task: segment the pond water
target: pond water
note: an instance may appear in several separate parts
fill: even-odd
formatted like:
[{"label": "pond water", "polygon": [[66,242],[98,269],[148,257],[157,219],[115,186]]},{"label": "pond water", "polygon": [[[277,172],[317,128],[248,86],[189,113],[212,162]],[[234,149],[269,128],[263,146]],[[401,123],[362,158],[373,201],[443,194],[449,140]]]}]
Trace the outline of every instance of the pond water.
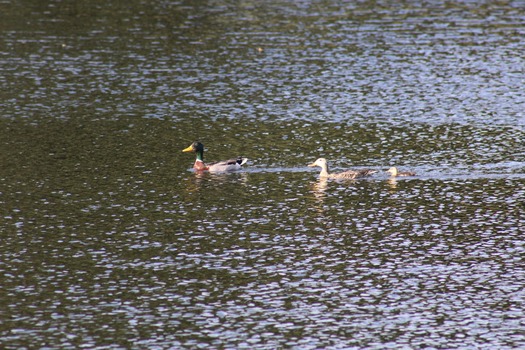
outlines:
[{"label": "pond water", "polygon": [[[525,114],[524,72],[525,4],[521,1],[354,1],[213,1],[43,2],[30,0],[23,2],[1,2],[0,112],[0,344],[7,349],[40,348],[337,349],[434,348],[511,349],[525,346]],[[230,174],[195,174],[191,169],[195,155],[180,152],[198,138],[206,147],[205,160],[219,160],[241,155],[250,159],[244,170]],[[352,181],[323,181],[308,164],[320,157],[328,158],[331,169],[370,168],[379,171],[367,179]],[[416,177],[392,179],[384,171],[393,165],[419,173]]]}]

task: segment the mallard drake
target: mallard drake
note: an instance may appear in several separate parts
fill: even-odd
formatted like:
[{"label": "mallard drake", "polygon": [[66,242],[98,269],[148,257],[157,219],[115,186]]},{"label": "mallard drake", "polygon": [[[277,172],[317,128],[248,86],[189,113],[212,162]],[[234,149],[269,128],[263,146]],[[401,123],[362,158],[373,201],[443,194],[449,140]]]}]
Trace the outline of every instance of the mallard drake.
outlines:
[{"label": "mallard drake", "polygon": [[332,173],[332,174],[328,172],[328,166],[326,158],[319,158],[314,163],[307,165],[310,167],[321,167],[320,178],[341,179],[349,179],[347,180],[353,179],[370,176],[378,171],[369,169],[349,170],[339,173]]},{"label": "mallard drake", "polygon": [[396,167],[392,167],[386,172],[390,173],[392,177],[396,177],[411,176],[416,176],[416,173],[414,172],[409,171],[399,172],[397,168]]},{"label": "mallard drake", "polygon": [[241,166],[247,162],[248,158],[239,157],[236,159],[232,159],[208,164],[204,163],[203,157],[204,155],[204,145],[200,142],[196,141],[186,148],[181,151],[184,152],[196,152],[196,160],[194,164],[193,169],[197,171],[224,172],[235,171],[241,169]]}]

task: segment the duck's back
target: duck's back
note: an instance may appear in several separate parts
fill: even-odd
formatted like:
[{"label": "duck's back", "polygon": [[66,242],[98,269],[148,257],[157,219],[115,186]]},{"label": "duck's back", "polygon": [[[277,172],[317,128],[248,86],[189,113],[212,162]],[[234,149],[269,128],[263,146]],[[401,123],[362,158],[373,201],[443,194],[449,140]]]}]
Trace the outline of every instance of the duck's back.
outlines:
[{"label": "duck's back", "polygon": [[400,177],[406,176],[404,177],[412,176],[416,176],[416,173],[414,172],[409,171],[406,171],[402,172],[398,172],[397,176],[402,176]]},{"label": "duck's back", "polygon": [[353,179],[370,176],[372,174],[377,172],[377,171],[369,169],[363,169],[361,170],[349,170],[339,173],[330,174],[329,176],[330,178],[339,179]]}]

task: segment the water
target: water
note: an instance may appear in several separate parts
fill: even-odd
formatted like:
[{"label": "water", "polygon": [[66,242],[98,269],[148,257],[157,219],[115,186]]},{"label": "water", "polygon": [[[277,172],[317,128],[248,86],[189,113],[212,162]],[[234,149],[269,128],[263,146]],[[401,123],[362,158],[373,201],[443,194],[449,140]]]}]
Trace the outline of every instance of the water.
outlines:
[{"label": "water", "polygon": [[[525,346],[523,242],[525,182],[523,64],[524,4],[520,2],[311,2],[271,1],[259,3],[191,2],[118,3],[53,1],[45,4],[29,1],[22,4],[2,3],[2,25],[0,144],[0,311],[0,342],[3,348],[217,348],[221,349],[458,348],[515,348]],[[251,159],[241,173],[196,175],[191,171],[192,155],[180,151],[197,138],[206,145],[205,159],[211,161],[242,155]],[[333,170],[367,167],[380,171],[371,178],[350,182],[324,181],[306,164],[325,156]],[[393,165],[418,172],[418,177],[390,179],[383,171]]]}]

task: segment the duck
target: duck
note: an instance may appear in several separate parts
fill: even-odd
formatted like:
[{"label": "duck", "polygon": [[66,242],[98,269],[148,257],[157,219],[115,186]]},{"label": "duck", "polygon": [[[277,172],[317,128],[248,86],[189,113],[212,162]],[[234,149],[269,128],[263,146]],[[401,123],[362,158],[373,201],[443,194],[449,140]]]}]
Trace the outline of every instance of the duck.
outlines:
[{"label": "duck", "polygon": [[391,177],[403,177],[412,176],[416,176],[416,173],[414,172],[409,171],[399,172],[397,168],[395,167],[392,167],[386,171],[391,174]]},{"label": "duck", "polygon": [[369,176],[377,172],[377,171],[369,169],[349,170],[339,173],[329,173],[328,168],[327,160],[324,158],[320,158],[307,166],[312,167],[321,167],[320,178],[323,179],[329,178],[330,179],[339,179],[348,180],[365,177]]},{"label": "duck", "polygon": [[240,157],[228,160],[222,161],[206,164],[203,159],[204,155],[204,146],[200,141],[196,141],[186,148],[181,151],[184,152],[196,152],[196,159],[193,168],[195,171],[204,172],[202,171],[217,172],[228,172],[240,170],[241,168],[248,160],[247,158]]}]

